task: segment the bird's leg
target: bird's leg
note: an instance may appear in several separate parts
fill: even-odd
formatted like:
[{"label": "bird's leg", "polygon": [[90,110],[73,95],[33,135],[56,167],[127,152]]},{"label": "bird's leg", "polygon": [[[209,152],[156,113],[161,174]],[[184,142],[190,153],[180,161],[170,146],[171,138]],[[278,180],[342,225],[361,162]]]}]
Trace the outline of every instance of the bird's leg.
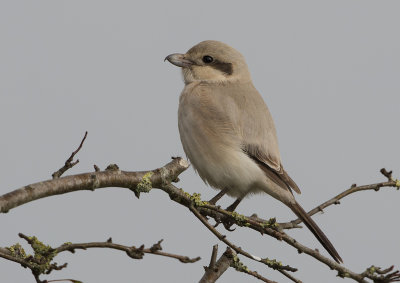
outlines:
[{"label": "bird's leg", "polygon": [[238,197],[231,205],[226,208],[227,211],[232,212],[236,209],[240,202],[243,200],[244,196],[240,196],[242,197]]},{"label": "bird's leg", "polygon": [[209,201],[208,202],[213,205],[215,205],[218,200],[222,198],[221,197],[225,195],[228,190],[227,188],[226,188],[222,190],[215,196]]},{"label": "bird's leg", "polygon": [[[226,188],[222,190],[210,200],[208,202],[209,204],[214,205],[215,205],[217,201],[221,199],[221,197],[223,197],[226,193],[229,190]],[[215,219],[216,221],[215,227],[219,225],[220,221],[219,219]],[[208,217],[207,216],[203,214],[203,216],[205,216],[208,220]]]},{"label": "bird's leg", "polygon": [[[227,211],[232,212],[235,210],[244,197],[245,196],[240,196],[242,197],[238,197],[231,205],[226,208]],[[236,229],[231,229],[231,226],[235,223],[229,221],[227,222],[222,222],[226,230],[227,229],[229,231],[233,231]]]},{"label": "bird's leg", "polygon": [[[215,205],[217,201],[221,199],[221,197],[223,197],[226,193],[229,190],[226,188],[222,190],[209,201],[208,202],[213,205]],[[219,217],[215,219],[216,223],[214,227],[217,227],[221,222]]]}]

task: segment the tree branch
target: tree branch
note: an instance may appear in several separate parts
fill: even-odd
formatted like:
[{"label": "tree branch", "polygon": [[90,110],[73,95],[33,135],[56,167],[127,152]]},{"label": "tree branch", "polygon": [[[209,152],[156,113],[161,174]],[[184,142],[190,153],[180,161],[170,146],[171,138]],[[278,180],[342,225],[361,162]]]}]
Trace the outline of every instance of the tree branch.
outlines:
[{"label": "tree branch", "polygon": [[214,245],[211,258],[210,263],[208,267],[204,266],[205,272],[199,283],[211,283],[216,282],[221,275],[228,269],[233,261],[234,255],[232,249],[228,248],[226,250],[216,262],[216,260],[218,249],[218,245]]},{"label": "tree branch", "polygon": [[[400,184],[399,180],[392,179],[392,171],[388,172],[383,167],[380,171],[384,176],[388,178],[388,181],[374,184],[358,186],[354,184],[348,189],[339,194],[327,201],[321,204],[307,213],[311,216],[319,212],[321,212],[327,207],[334,204],[336,205],[340,204],[340,200],[347,196],[356,192],[362,191],[373,190],[377,192],[380,188],[387,187],[395,187],[399,190]],[[302,228],[298,225],[302,222],[299,218],[292,221],[284,223],[279,223],[279,228],[283,229]]]},{"label": "tree branch", "polygon": [[162,253],[161,240],[149,248],[145,248],[143,244],[137,248],[134,246],[126,246],[113,243],[111,238],[104,242],[76,243],[66,243],[56,248],[53,248],[40,242],[36,237],[29,237],[19,232],[19,237],[25,239],[33,249],[34,253],[33,255],[28,255],[19,243],[7,248],[0,248],[0,257],[16,262],[31,270],[37,282],[47,282],[39,279],[40,274],[49,274],[54,270],[60,270],[68,266],[67,264],[59,265],[52,260],[60,253],[67,251],[74,253],[76,249],[86,250],[90,248],[105,248],[123,251],[130,257],[134,259],[142,259],[145,254],[152,254],[176,259],[183,263],[193,263],[200,260],[200,257],[192,258],[185,256],[163,252]]},{"label": "tree branch", "polygon": [[205,267],[205,273],[199,282],[200,283],[212,283],[216,282],[221,275],[230,267],[234,268],[238,271],[248,274],[264,282],[271,283],[277,283],[274,281],[272,281],[262,276],[256,272],[249,269],[240,261],[235,252],[228,246],[226,250],[216,262],[216,258],[218,249],[218,245],[214,245],[209,267]]},{"label": "tree branch", "polygon": [[100,188],[113,187],[118,187],[127,188],[135,192],[136,197],[140,195],[140,192],[144,192],[148,191],[152,188],[159,188],[164,184],[176,179],[176,177],[190,166],[187,161],[179,157],[174,159],[163,167],[151,171],[133,172],[122,171],[112,166],[104,171],[88,173],[63,177],[57,179],[49,180],[28,185],[8,193],[0,196],[0,213],[6,213],[11,209],[35,200],[51,196],[68,193],[76,191],[89,190],[93,191]]},{"label": "tree branch", "polygon": [[[240,253],[256,261],[260,261],[260,259],[246,252],[229,242],[224,235],[220,234],[216,229],[212,227],[204,217],[212,217],[218,222],[226,223],[228,227],[233,223],[239,226],[246,227],[270,235],[278,240],[282,240],[297,249],[300,253],[303,252],[311,256],[330,267],[332,269],[338,271],[338,276],[351,278],[360,283],[365,283],[369,282],[364,278],[368,278],[375,282],[396,282],[399,275],[398,271],[386,275],[382,274],[368,272],[358,273],[354,272],[330,259],[320,254],[318,250],[311,249],[303,245],[283,232],[279,232],[278,228],[278,224],[273,221],[256,219],[253,217],[246,217],[235,212],[231,212],[224,210],[217,206],[212,205],[206,202],[201,201],[199,193],[192,196],[188,194],[181,194],[181,191],[171,184],[168,184],[160,189],[168,193],[171,199],[183,205],[187,206],[204,225],[219,239],[229,246],[238,253]],[[397,187],[399,182],[394,180],[393,183],[385,184],[381,186]],[[299,282],[296,278],[294,282]]]},{"label": "tree branch", "polygon": [[[303,245],[283,232],[274,219],[266,220],[260,219],[254,216],[246,217],[237,213],[224,210],[201,200],[200,194],[189,194],[171,184],[172,180],[177,180],[178,175],[188,168],[188,163],[181,158],[176,158],[163,167],[151,171],[135,172],[120,171],[117,165],[111,165],[104,171],[83,174],[45,181],[23,187],[0,197],[0,212],[6,212],[10,209],[31,201],[45,197],[81,190],[93,190],[106,187],[121,187],[131,189],[138,198],[141,192],[148,192],[153,188],[158,188],[167,193],[172,200],[190,209],[195,216],[216,236],[238,253],[244,255],[249,258],[263,263],[279,271],[289,278],[289,274],[284,270],[293,271],[297,270],[289,266],[284,266],[274,260],[264,259],[252,255],[227,240],[225,236],[220,233],[208,223],[206,217],[212,217],[218,223],[223,223],[229,226],[233,224],[250,228],[263,234],[267,234],[275,239],[284,241],[298,250],[311,256],[338,272],[338,276],[351,278],[358,282],[367,283],[367,279],[382,283],[399,281],[400,275],[398,271],[392,272],[390,268],[383,270],[372,266],[361,273],[354,272],[323,256],[317,251]],[[355,192],[366,190],[378,190],[383,187],[400,187],[400,181],[392,179],[391,173],[385,171],[385,175],[389,180],[385,182],[358,187],[354,186],[321,205],[309,213],[311,215],[332,204],[336,203],[346,196]],[[295,220],[291,226],[298,225]],[[292,281],[301,282],[293,277]]]},{"label": "tree branch", "polygon": [[192,213],[215,235],[218,239],[226,244],[233,249],[236,253],[241,254],[253,260],[263,263],[269,267],[278,270],[285,270],[294,272],[298,270],[297,269],[289,266],[284,266],[279,262],[275,260],[263,259],[257,256],[252,255],[241,248],[235,245],[228,240],[227,241],[226,235],[223,235],[216,230],[207,220],[204,216],[202,216],[199,212],[194,206],[190,206],[189,208]]},{"label": "tree branch", "polygon": [[143,244],[138,249],[134,246],[126,246],[118,244],[112,243],[111,238],[108,241],[104,242],[77,243],[66,243],[55,249],[55,253],[60,253],[65,251],[69,251],[74,253],[76,249],[80,249],[84,250],[92,248],[105,248],[118,250],[126,252],[129,257],[136,259],[142,259],[145,254],[153,254],[162,256],[176,259],[183,263],[193,263],[199,261],[201,257],[191,258],[184,256],[170,253],[162,252],[161,242],[164,240],[161,240],[155,244],[150,248],[145,249]]}]

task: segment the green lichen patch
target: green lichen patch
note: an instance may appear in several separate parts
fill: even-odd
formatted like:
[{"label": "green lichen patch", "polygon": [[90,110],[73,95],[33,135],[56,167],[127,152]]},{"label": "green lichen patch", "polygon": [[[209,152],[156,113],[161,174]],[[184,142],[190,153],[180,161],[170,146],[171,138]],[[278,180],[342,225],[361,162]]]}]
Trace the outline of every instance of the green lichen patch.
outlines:
[{"label": "green lichen patch", "polygon": [[185,191],[181,188],[179,188],[180,192],[188,199],[193,203],[195,207],[200,207],[205,205],[209,203],[206,201],[202,201],[201,198],[201,194],[199,193],[193,193],[193,195]]},{"label": "green lichen patch", "polygon": [[234,255],[233,260],[230,266],[234,268],[236,268],[234,269],[240,272],[248,273],[250,271],[247,266],[246,266],[241,262],[237,256],[238,255]]},{"label": "green lichen patch", "polygon": [[133,189],[134,192],[136,196],[137,197],[139,198],[141,192],[147,193],[152,189],[152,185],[151,178],[154,173],[150,171],[151,172],[147,172],[142,178],[139,184],[137,184],[136,188]]},{"label": "green lichen patch", "polygon": [[190,199],[192,197],[191,194],[190,194],[182,189],[183,188],[178,189],[188,198]]},{"label": "green lichen patch", "polygon": [[400,188],[400,180],[398,179],[396,179],[396,184],[395,185],[397,188],[398,191]]},{"label": "green lichen patch", "polygon": [[376,267],[372,265],[372,266],[366,269],[366,272],[372,275],[375,273],[376,273],[377,269]]},{"label": "green lichen patch", "polygon": [[105,170],[108,171],[118,171],[119,169],[118,165],[116,164],[109,164]]},{"label": "green lichen patch", "polygon": [[6,248],[6,249],[10,251],[12,255],[13,256],[20,259],[24,259],[28,256],[27,255],[25,251],[19,243],[17,243],[11,246]]},{"label": "green lichen patch", "polygon": [[271,268],[280,270],[283,265],[282,266],[282,262],[275,260],[277,259],[271,259],[265,258],[260,261],[262,262]]},{"label": "green lichen patch", "polygon": [[350,277],[350,274],[346,272],[338,271],[337,277],[343,278]]},{"label": "green lichen patch", "polygon": [[34,252],[33,258],[32,260],[32,264],[34,268],[33,272],[37,272],[37,274],[41,274],[45,273],[50,270],[51,264],[51,262],[53,259],[57,254],[55,250],[50,246],[45,244],[40,241],[34,236],[32,237],[28,237],[30,241],[30,244]]},{"label": "green lichen patch", "polygon": [[201,194],[199,193],[193,193],[193,195],[190,195],[189,193],[190,199],[196,207],[199,207],[204,205],[208,203],[206,202],[201,200]]},{"label": "green lichen patch", "polygon": [[51,262],[57,254],[53,248],[48,245],[46,245],[40,241],[34,236],[30,237],[25,238],[29,241],[34,253],[33,255],[27,254],[20,244],[18,243],[12,246],[7,248],[11,253],[11,254],[17,258],[25,260],[30,266],[34,274],[43,274],[51,270]]},{"label": "green lichen patch", "polygon": [[246,227],[250,226],[250,223],[248,223],[247,218],[245,216],[234,211],[234,212],[231,213],[231,215],[235,220],[236,224],[239,226],[246,226]]},{"label": "green lichen patch", "polygon": [[274,229],[278,227],[280,225],[276,222],[276,218],[274,217],[272,218],[271,218],[267,221],[263,223],[262,224],[263,227],[266,228],[272,228]]}]

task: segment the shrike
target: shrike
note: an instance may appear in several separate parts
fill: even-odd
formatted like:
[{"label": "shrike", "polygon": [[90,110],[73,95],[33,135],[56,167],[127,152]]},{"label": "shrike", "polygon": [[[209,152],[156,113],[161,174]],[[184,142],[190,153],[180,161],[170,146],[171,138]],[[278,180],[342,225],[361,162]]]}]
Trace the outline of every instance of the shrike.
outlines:
[{"label": "shrike", "polygon": [[221,191],[209,202],[214,203],[225,194],[236,197],[236,201],[227,209],[233,211],[242,199],[249,194],[264,192],[285,204],[303,221],[336,262],[341,263],[342,259],[326,236],[312,219],[296,201],[292,192],[300,193],[300,189],[283,168],[280,155],[275,127],[270,112],[261,96],[253,85],[247,65],[244,58],[238,51],[224,43],[210,40],[201,42],[193,47],[185,54],[172,54],[166,57],[169,62],[182,68],[185,86],[180,96],[178,115],[178,123],[181,141],[185,152],[195,169],[204,182]]}]

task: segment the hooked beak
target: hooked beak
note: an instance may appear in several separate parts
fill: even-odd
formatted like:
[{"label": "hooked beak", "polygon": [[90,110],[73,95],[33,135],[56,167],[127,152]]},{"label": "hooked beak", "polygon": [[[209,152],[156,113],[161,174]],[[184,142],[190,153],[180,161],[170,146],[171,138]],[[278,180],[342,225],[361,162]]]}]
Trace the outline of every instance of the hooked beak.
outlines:
[{"label": "hooked beak", "polygon": [[177,67],[187,68],[193,65],[194,64],[193,62],[189,60],[184,58],[184,54],[175,53],[167,56],[164,60],[165,61],[167,60],[174,65],[179,66]]}]

